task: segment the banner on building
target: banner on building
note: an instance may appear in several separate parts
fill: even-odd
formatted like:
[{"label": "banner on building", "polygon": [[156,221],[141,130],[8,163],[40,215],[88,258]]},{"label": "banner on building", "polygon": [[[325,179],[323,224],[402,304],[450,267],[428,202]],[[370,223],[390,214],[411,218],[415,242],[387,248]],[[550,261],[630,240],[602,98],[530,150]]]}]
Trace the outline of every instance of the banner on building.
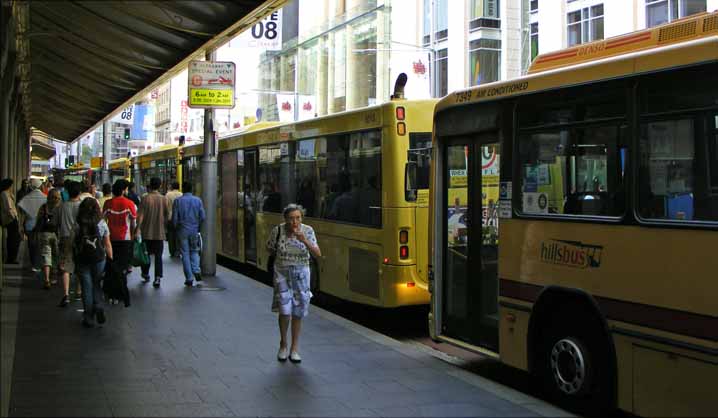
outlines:
[{"label": "banner on building", "polygon": [[277,106],[279,117],[279,122],[293,122],[294,120],[295,111],[294,107],[295,101],[295,95],[291,94],[276,94]]},{"label": "banner on building", "polygon": [[390,76],[390,85],[393,86],[399,74],[404,73],[407,75],[407,83],[405,89],[405,97],[412,100],[419,99],[426,99],[431,98],[430,81],[430,57],[428,53],[424,51],[405,51],[400,49],[391,53],[390,64],[391,71]]},{"label": "banner on building", "polygon": [[298,110],[298,120],[304,120],[313,118],[317,115],[316,104],[316,97],[313,95],[299,95]]},{"label": "banner on building", "polygon": [[281,9],[274,12],[254,25],[252,27],[241,34],[231,42],[232,47],[247,48],[257,48],[270,51],[277,51],[282,50],[282,12]]}]

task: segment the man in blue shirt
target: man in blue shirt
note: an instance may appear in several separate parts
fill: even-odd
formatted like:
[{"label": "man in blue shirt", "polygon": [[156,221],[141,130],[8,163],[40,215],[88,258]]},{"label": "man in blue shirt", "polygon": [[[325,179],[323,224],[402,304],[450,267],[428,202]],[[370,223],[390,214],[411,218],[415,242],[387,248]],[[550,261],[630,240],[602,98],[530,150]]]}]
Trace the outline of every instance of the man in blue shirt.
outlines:
[{"label": "man in blue shirt", "polygon": [[172,223],[175,227],[178,242],[180,249],[185,277],[185,285],[189,287],[193,286],[193,276],[198,281],[202,280],[200,269],[200,265],[201,237],[199,232],[201,223],[205,220],[205,213],[202,202],[200,199],[192,194],[192,184],[188,182],[183,182],[183,195],[174,201],[172,211]]}]

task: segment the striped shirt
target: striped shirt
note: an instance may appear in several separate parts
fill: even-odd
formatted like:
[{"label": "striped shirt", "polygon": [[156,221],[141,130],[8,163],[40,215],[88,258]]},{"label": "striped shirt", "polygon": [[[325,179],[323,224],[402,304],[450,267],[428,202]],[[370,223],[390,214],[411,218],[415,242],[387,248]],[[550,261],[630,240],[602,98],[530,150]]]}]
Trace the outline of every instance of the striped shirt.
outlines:
[{"label": "striped shirt", "polygon": [[104,207],[104,212],[110,231],[110,239],[113,241],[132,240],[131,229],[133,223],[137,216],[135,204],[130,200],[123,196],[119,196],[106,201]]}]

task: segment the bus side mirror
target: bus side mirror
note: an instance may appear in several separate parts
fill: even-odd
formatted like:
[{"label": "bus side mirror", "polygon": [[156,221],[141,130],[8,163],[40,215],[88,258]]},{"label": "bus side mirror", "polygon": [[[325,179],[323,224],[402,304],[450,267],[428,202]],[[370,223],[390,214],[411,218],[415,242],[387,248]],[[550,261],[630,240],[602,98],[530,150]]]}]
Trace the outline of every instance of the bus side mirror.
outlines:
[{"label": "bus side mirror", "polygon": [[414,161],[408,161],[405,166],[405,201],[417,201],[417,190],[416,186],[417,170],[417,163]]}]

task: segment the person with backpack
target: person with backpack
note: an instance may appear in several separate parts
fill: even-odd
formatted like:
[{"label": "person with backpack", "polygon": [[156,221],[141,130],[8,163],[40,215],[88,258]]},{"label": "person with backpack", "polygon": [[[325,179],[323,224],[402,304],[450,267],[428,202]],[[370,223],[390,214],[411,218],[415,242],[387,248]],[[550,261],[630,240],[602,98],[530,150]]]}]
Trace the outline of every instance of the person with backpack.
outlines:
[{"label": "person with backpack", "polygon": [[88,328],[93,327],[95,318],[98,324],[103,324],[106,320],[102,299],[101,281],[104,276],[106,259],[113,260],[113,254],[109,228],[104,220],[97,199],[83,199],[79,207],[77,218],[77,228],[73,248],[73,252],[77,275],[82,286],[83,314],[82,325]]},{"label": "person with backpack", "polygon": [[75,271],[74,259],[72,250],[77,222],[76,221],[80,203],[80,185],[76,182],[66,182],[68,195],[69,200],[65,201],[60,207],[58,211],[58,217],[59,225],[58,234],[60,250],[60,256],[59,267],[63,274],[63,287],[64,293],[58,307],[66,307],[69,303],[69,293],[71,276]]},{"label": "person with backpack", "polygon": [[[41,206],[38,212],[35,228],[37,237],[40,262],[43,271],[44,279],[44,289],[50,289],[51,285],[51,270],[58,267],[58,241],[57,236],[58,226],[58,213],[61,202],[61,196],[59,190],[55,189],[48,190],[47,202]],[[57,283],[53,278],[52,282]]]}]

